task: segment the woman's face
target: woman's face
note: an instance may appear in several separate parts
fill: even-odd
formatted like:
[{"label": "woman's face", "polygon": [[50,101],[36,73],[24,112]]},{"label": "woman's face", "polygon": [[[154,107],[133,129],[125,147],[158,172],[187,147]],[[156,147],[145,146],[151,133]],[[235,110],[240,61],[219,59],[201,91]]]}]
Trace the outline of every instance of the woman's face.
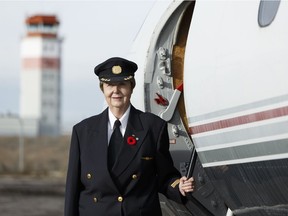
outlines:
[{"label": "woman's face", "polygon": [[105,99],[107,103],[111,110],[116,109],[121,110],[119,111],[125,112],[129,106],[130,102],[131,95],[133,91],[132,89],[131,82],[129,81],[120,81],[122,82],[103,83],[103,91]]}]

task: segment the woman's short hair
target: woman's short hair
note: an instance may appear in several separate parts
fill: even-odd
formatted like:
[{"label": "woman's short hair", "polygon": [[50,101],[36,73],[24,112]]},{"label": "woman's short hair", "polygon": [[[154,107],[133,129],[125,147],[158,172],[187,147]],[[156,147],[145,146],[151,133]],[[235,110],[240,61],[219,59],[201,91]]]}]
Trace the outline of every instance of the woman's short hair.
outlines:
[{"label": "woman's short hair", "polygon": [[[135,78],[134,77],[130,80],[129,81],[131,82],[131,86],[132,90],[135,88],[136,84]],[[103,91],[103,86],[104,82],[102,81],[100,81],[99,84],[101,91]]]}]

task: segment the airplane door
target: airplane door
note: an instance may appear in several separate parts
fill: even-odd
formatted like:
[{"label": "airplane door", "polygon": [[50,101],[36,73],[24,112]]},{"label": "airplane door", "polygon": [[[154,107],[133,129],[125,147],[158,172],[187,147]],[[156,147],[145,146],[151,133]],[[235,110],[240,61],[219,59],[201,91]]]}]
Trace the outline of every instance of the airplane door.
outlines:
[{"label": "airplane door", "polygon": [[189,175],[193,175],[196,181],[197,188],[196,191],[189,195],[187,204],[183,206],[180,205],[161,197],[161,204],[163,215],[195,215],[200,216],[219,215],[226,215],[227,208],[217,192],[209,180],[197,156],[193,142],[190,136],[189,131],[185,107],[185,99],[183,93],[185,90],[185,77],[184,70],[185,52],[189,30],[193,24],[193,14],[198,3],[194,1],[185,1],[181,2],[177,1],[172,3],[161,20],[163,21],[157,27],[157,31],[154,32],[149,49],[146,65],[144,85],[145,110],[156,114],[168,122],[168,128],[170,140],[170,149],[175,165],[183,175],[187,175],[189,169]]}]

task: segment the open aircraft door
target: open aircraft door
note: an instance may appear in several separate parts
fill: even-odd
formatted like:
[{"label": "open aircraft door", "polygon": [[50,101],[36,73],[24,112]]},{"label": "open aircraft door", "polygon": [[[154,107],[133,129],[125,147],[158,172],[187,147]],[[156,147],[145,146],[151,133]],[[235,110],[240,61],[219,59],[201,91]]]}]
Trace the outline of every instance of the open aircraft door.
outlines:
[{"label": "open aircraft door", "polygon": [[[153,30],[149,48],[143,57],[146,61],[142,67],[140,63],[139,70],[145,70],[144,83],[144,107],[145,111],[153,112],[168,122],[168,127],[170,139],[170,149],[175,165],[183,175],[193,175],[196,181],[197,190],[189,195],[187,204],[183,206],[169,200],[161,196],[161,204],[163,215],[180,215],[195,215],[199,216],[220,215],[226,215],[227,208],[209,180],[197,158],[197,154],[189,133],[183,93],[184,88],[183,83],[185,79],[184,74],[184,70],[185,52],[189,30],[193,16],[195,5],[195,1],[175,1],[169,6],[157,27]],[[137,62],[141,62],[141,57],[138,56]],[[161,2],[159,7],[163,8],[163,2]],[[136,80],[143,79],[138,77]],[[137,86],[141,85],[138,81]]]}]

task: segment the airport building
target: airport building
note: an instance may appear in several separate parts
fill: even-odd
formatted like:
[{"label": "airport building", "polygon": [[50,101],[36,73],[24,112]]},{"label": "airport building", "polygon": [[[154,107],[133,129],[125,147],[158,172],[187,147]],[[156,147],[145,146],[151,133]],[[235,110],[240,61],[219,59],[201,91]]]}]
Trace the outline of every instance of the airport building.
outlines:
[{"label": "airport building", "polygon": [[62,39],[58,37],[58,30],[59,22],[56,16],[44,15],[35,15],[27,18],[25,22],[27,27],[27,32],[21,43],[21,59],[20,92],[20,112],[18,116],[0,116],[1,125],[0,128],[0,134],[4,135],[8,130],[9,134],[18,134],[20,130],[25,136],[39,136],[43,135],[52,136],[58,136],[61,132],[61,45]]}]

